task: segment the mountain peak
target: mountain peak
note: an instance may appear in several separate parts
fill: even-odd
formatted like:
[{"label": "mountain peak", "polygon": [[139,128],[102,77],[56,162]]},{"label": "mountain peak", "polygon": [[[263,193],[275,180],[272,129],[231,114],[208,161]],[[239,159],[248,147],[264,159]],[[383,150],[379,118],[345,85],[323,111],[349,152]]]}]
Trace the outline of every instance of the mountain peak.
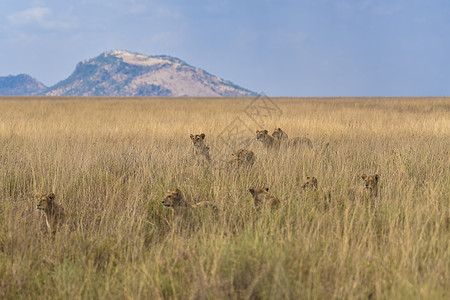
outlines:
[{"label": "mountain peak", "polygon": [[145,66],[151,66],[160,64],[169,63],[167,62],[185,64],[184,62],[176,58],[169,56],[162,55],[158,56],[149,56],[142,54],[128,51],[120,50],[105,52],[102,55],[105,57],[112,56],[122,60],[125,63],[134,65]]},{"label": "mountain peak", "polygon": [[85,60],[78,64],[73,74],[49,89],[46,93],[47,95],[110,96],[166,96],[181,97],[185,96],[198,97],[242,97],[253,96],[257,94],[221,78],[215,76],[203,70],[189,65],[180,59],[169,56],[152,56],[121,50],[117,50],[103,53],[94,58]]},{"label": "mountain peak", "polygon": [[[47,89],[44,85],[31,93],[53,96],[148,96],[195,97],[250,97],[258,95],[229,81],[213,75],[199,68],[194,67],[175,57],[164,55],[152,56],[121,50],[115,50],[102,53],[96,57],[85,60],[77,64],[74,72],[66,79]],[[0,94],[4,94],[0,88]]]}]

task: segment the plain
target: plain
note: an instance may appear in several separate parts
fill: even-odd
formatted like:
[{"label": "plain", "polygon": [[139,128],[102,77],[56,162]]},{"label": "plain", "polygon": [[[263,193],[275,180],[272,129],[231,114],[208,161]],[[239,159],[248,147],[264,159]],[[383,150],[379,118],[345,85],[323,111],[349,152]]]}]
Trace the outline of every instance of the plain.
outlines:
[{"label": "plain", "polygon": [[[0,299],[57,299],[227,299],[448,299],[450,288],[450,98],[436,98],[236,99],[194,99],[17,98],[5,97],[0,99]],[[166,190],[181,189],[189,202],[210,201],[220,208],[217,217],[206,212],[193,215],[183,222],[173,223],[171,211],[161,204]],[[52,193],[66,212],[67,222],[54,238],[43,233],[44,216],[36,209],[35,193]],[[261,149],[256,141],[256,130],[266,129],[270,132],[280,127],[291,137],[309,137],[314,147],[281,147],[273,151]],[[255,209],[249,189],[265,187],[282,202],[277,209]],[[253,166],[237,168],[226,163],[241,146],[254,151],[256,159]],[[362,173],[379,175],[380,192],[378,198],[352,192],[363,186]],[[203,133],[210,150],[211,162],[193,156],[190,135]],[[303,191],[301,187],[309,175],[318,179],[318,191]]]}]

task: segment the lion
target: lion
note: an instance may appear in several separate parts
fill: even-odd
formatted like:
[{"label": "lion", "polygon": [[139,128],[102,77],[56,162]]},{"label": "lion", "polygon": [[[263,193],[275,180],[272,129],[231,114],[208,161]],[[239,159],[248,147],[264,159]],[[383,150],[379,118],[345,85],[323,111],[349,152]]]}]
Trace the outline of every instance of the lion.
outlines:
[{"label": "lion", "polygon": [[378,195],[378,188],[379,190],[378,184],[379,180],[379,176],[378,174],[370,175],[362,174],[361,177],[363,179],[364,183],[364,189],[367,191],[369,191],[371,197],[372,196],[377,197]]},{"label": "lion", "polygon": [[197,156],[204,156],[208,162],[209,160],[210,162],[210,156],[209,152],[210,148],[205,144],[205,135],[206,134],[203,133],[199,134],[194,134],[196,135],[191,134],[190,137],[192,141],[193,145],[193,154]]},{"label": "lion", "polygon": [[310,139],[306,137],[297,137],[290,139],[289,138],[287,134],[280,128],[276,128],[272,134],[272,137],[278,142],[288,146],[289,147],[296,147],[305,145],[312,150],[313,146],[313,145]]},{"label": "lion", "polygon": [[61,225],[65,222],[66,216],[64,209],[61,206],[54,202],[55,196],[53,192],[48,194],[36,194],[36,198],[38,202],[37,207],[38,210],[43,210],[45,214],[46,218],[46,224],[49,231],[54,235],[56,231],[60,229]]},{"label": "lion", "polygon": [[256,130],[256,141],[259,142],[263,149],[272,149],[279,148],[280,144],[280,141],[269,135],[267,130]]},{"label": "lion", "polygon": [[317,190],[318,186],[318,182],[316,178],[314,177],[307,177],[306,182],[302,185],[302,189],[303,191],[310,190]]},{"label": "lion", "polygon": [[306,146],[310,149],[314,148],[313,147],[312,141],[309,138],[305,137],[296,137],[289,140],[288,145],[288,146],[293,147]]},{"label": "lion", "polygon": [[240,149],[236,152],[232,153],[233,158],[231,161],[232,165],[237,166],[235,167],[247,166],[251,167],[254,163],[256,159],[254,154],[253,151],[248,150],[244,149]]},{"label": "lion", "polygon": [[280,141],[286,141],[286,143],[289,139],[287,134],[280,128],[276,128],[272,134],[272,137]]},{"label": "lion", "polygon": [[307,177],[306,182],[302,185],[302,189],[305,197],[308,199],[313,200],[314,205],[319,209],[326,209],[330,207],[331,203],[331,190],[327,188],[318,188],[318,181],[316,177]]},{"label": "lion", "polygon": [[186,202],[183,193],[178,189],[173,190],[168,190],[162,202],[163,206],[171,209],[174,217],[178,216],[182,216],[186,214],[189,210],[203,207],[205,208],[209,208],[216,212],[218,211],[218,207],[214,204],[208,201],[203,201],[192,205]]},{"label": "lion", "polygon": [[258,188],[256,189],[250,188],[249,191],[252,195],[254,200],[254,206],[259,207],[264,205],[268,205],[272,208],[276,208],[280,205],[280,201],[274,196],[269,193],[269,188]]}]

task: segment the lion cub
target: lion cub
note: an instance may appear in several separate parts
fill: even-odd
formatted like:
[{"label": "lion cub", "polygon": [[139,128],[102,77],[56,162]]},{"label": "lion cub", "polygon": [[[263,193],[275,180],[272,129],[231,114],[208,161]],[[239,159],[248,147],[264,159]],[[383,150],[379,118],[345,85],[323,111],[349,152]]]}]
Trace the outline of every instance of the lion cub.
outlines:
[{"label": "lion cub", "polygon": [[269,135],[267,130],[256,130],[256,141],[259,142],[263,149],[272,149],[279,148],[280,144],[280,141]]},{"label": "lion cub", "polygon": [[307,177],[307,178],[306,182],[302,185],[302,189],[303,191],[310,190],[317,190],[318,186],[318,182],[316,178],[314,177]]},{"label": "lion cub", "polygon": [[39,194],[35,194],[38,202],[37,207],[38,210],[42,210],[45,212],[46,220],[46,224],[49,231],[53,234],[55,234],[57,230],[61,227],[62,223],[65,221],[66,215],[63,208],[59,205],[54,202],[55,197],[55,193],[50,193],[45,195]]},{"label": "lion cub", "polygon": [[253,197],[255,206],[258,207],[264,205],[268,205],[272,208],[276,208],[279,206],[280,202],[277,198],[269,193],[269,188],[259,188],[255,189],[251,188],[249,190]]},{"label": "lion cub", "polygon": [[245,166],[249,166],[250,167],[254,164],[255,160],[256,159],[254,154],[253,151],[248,150],[244,149],[240,149],[236,152],[232,152],[233,159],[231,160],[231,164],[237,167]]},{"label": "lion cub", "polygon": [[316,200],[316,204],[318,205],[323,204],[322,208],[327,208],[329,206],[331,199],[331,191],[327,188],[318,188],[318,181],[316,177],[307,177],[306,181],[301,187],[306,196],[311,199],[311,197]]},{"label": "lion cub", "polygon": [[192,205],[186,202],[182,193],[178,188],[174,190],[169,190],[166,194],[162,202],[165,207],[172,209],[172,214],[174,217],[177,216],[184,215],[188,210],[203,207],[212,209],[214,211],[218,210],[217,206],[212,203],[208,201],[203,201]]},{"label": "lion cub", "polygon": [[210,156],[209,152],[210,148],[205,144],[205,135],[206,134],[203,133],[199,134],[195,134],[197,135],[190,134],[190,137],[192,141],[193,151],[194,155],[200,156],[204,156],[208,162],[209,160],[210,162]]},{"label": "lion cub", "polygon": [[313,145],[310,139],[306,137],[296,137],[289,140],[288,135],[280,128],[276,128],[272,134],[273,138],[281,143],[286,144],[290,147],[295,147],[305,145],[309,148],[313,148]]},{"label": "lion cub", "polygon": [[289,139],[287,134],[280,128],[276,128],[272,134],[272,137],[278,140],[287,142]]},{"label": "lion cub", "polygon": [[312,141],[309,138],[305,137],[296,137],[288,141],[290,142],[287,144],[291,147],[306,146],[310,149],[314,148],[313,147]]},{"label": "lion cub", "polygon": [[363,174],[361,177],[364,181],[364,186],[365,190],[370,192],[370,196],[378,197],[378,190],[379,189],[378,184],[379,180],[379,176],[378,174],[370,175]]}]

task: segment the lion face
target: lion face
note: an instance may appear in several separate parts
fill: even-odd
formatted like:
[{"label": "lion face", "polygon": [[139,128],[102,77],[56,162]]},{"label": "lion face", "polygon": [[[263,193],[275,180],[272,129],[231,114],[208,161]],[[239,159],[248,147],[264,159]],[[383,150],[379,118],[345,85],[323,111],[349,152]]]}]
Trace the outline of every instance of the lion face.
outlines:
[{"label": "lion face", "polygon": [[316,178],[314,177],[307,177],[307,179],[302,188],[304,191],[308,189],[317,189],[318,185],[318,182]]},{"label": "lion face", "polygon": [[236,159],[242,159],[246,154],[246,150],[242,149],[237,150],[239,151],[233,151],[232,154],[233,158]]},{"label": "lion face", "polygon": [[53,201],[55,198],[55,194],[53,193],[49,193],[49,194],[44,195],[38,194],[36,194],[37,202],[38,200],[37,209],[40,210],[44,210],[44,211],[48,209],[53,205]]},{"label": "lion face", "polygon": [[272,134],[272,137],[277,139],[280,140],[286,140],[288,139],[288,135],[280,128],[276,128]]},{"label": "lion face", "polygon": [[378,174],[370,175],[363,174],[361,177],[364,181],[364,185],[365,189],[370,191],[370,192],[376,196],[377,194],[378,188],[379,176]]},{"label": "lion face", "polygon": [[194,147],[202,147],[200,146],[204,145],[205,134],[203,133],[201,134],[197,134],[195,135],[191,134],[190,137],[192,141]]},{"label": "lion face", "polygon": [[269,188],[258,188],[256,189],[250,188],[249,191],[255,199],[256,198],[257,198],[259,194],[264,194],[268,192],[269,190]]},{"label": "lion face", "polygon": [[268,205],[272,208],[275,208],[279,206],[280,202],[277,198],[273,196],[268,192],[270,188],[263,187],[265,188],[258,188],[256,189],[250,188],[249,191],[252,195],[254,202],[255,207],[258,207],[262,205]]},{"label": "lion face", "polygon": [[232,154],[233,158],[242,161],[250,161],[254,159],[254,155],[253,151],[248,150],[244,149],[240,149],[236,152],[233,152]]},{"label": "lion face", "polygon": [[252,196],[254,201],[254,205],[257,207],[263,204],[268,199],[270,199],[270,194],[268,194],[269,188],[258,188],[256,189],[250,188],[249,191],[250,192]]},{"label": "lion face", "polygon": [[174,189],[176,190],[169,190],[166,194],[162,202],[162,204],[166,207],[175,207],[179,206],[182,201],[182,196],[183,198],[181,191],[178,189]]},{"label": "lion face", "polygon": [[259,142],[263,142],[266,138],[268,135],[268,131],[266,130],[256,130],[256,140]]}]

